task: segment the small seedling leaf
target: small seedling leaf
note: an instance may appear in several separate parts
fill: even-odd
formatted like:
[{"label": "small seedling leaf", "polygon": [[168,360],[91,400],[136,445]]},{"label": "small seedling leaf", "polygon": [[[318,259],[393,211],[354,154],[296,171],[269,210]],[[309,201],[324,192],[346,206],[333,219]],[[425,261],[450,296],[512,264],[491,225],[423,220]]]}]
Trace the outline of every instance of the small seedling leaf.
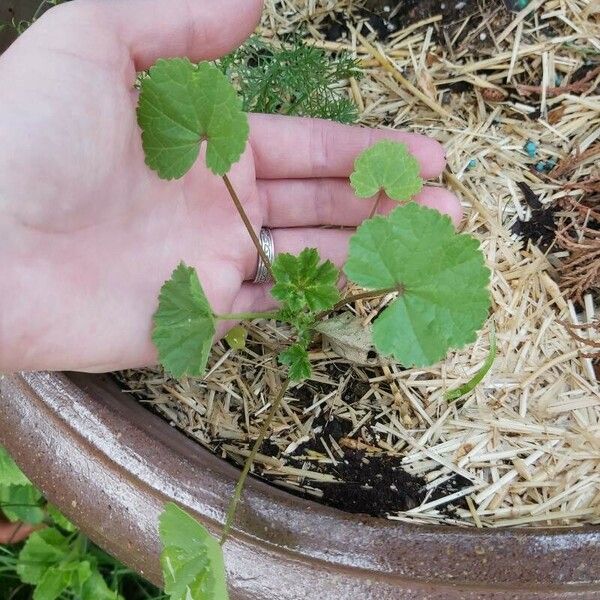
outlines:
[{"label": "small seedling leaf", "polygon": [[311,375],[312,370],[307,350],[300,344],[295,344],[280,353],[278,358],[280,363],[289,367],[289,377],[290,381],[295,382],[302,381],[309,378]]},{"label": "small seedling leaf", "polygon": [[160,518],[159,532],[163,548],[161,559],[166,592],[172,600],[227,600],[228,596],[223,553],[219,542],[196,520],[174,504],[168,502]]},{"label": "small seedling leaf", "polygon": [[397,207],[388,217],[377,216],[363,223],[351,238],[349,257],[344,270],[350,280],[366,289],[396,288],[401,293],[376,319],[373,326],[373,342],[380,353],[394,358],[407,367],[430,365],[441,359],[450,348],[460,348],[475,340],[476,332],[485,321],[490,305],[490,295],[488,289],[490,274],[477,240],[469,235],[456,233],[449,218],[434,210],[412,203]]},{"label": "small seedling leaf", "polygon": [[225,336],[225,339],[232,350],[242,350],[246,348],[246,343],[248,332],[246,328],[241,325],[239,325],[230,329]]},{"label": "small seedling leaf", "polygon": [[216,329],[214,317],[195,270],[182,262],[173,272],[172,276],[162,287],[159,298],[159,306],[154,316],[154,325],[152,339],[159,353],[159,359],[164,368],[176,378],[184,376],[202,376],[205,371]]},{"label": "small seedling leaf", "polygon": [[320,263],[320,256],[315,248],[306,248],[297,256],[285,253],[279,254],[273,264],[273,271],[275,282],[272,292],[273,296],[292,311],[300,311],[306,307],[314,313],[332,308],[340,298],[337,282],[339,278],[339,271],[329,260]]},{"label": "small seedling leaf", "polygon": [[350,177],[350,181],[356,195],[363,198],[371,198],[383,190],[391,199],[399,201],[408,200],[421,191],[423,184],[420,174],[420,167],[418,161],[409,151],[405,144],[388,140],[383,140],[376,143],[361,153],[356,160],[353,172]]},{"label": "small seedling leaf", "polygon": [[193,64],[186,58],[160,59],[149,71],[148,76],[142,80],[138,109],[138,122],[142,130],[142,140],[147,164],[163,179],[179,178],[188,172],[197,159],[202,141],[207,140],[206,166],[217,175],[224,175],[241,156],[245,148],[249,132],[247,115],[242,111],[241,102],[235,90],[221,71],[210,63]]}]

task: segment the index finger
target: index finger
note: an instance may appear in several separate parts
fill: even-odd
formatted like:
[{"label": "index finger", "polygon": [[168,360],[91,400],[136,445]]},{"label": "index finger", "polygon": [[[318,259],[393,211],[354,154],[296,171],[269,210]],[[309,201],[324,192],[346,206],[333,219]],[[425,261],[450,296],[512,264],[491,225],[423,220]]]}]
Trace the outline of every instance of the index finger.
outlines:
[{"label": "index finger", "polygon": [[357,126],[344,125],[326,120],[275,115],[252,114],[250,118],[250,144],[254,154],[258,179],[320,178],[325,177],[348,177],[353,169],[355,160],[359,153],[377,141],[385,139],[406,143],[410,152],[416,157],[420,164],[422,177],[429,178],[439,176],[445,167],[445,153],[442,146],[436,141],[423,135],[393,130],[378,130]]}]

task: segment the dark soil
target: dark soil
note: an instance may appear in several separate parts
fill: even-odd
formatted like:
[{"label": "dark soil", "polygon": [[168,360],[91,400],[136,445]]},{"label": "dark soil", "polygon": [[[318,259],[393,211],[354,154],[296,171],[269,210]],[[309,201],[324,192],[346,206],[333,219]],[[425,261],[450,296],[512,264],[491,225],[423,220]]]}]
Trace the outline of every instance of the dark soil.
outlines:
[{"label": "dark soil", "polygon": [[435,34],[437,39],[443,40],[447,37],[452,37],[453,30],[468,17],[472,17],[471,28],[475,27],[490,15],[498,6],[502,7],[503,18],[508,19],[509,9],[513,9],[513,0],[508,0],[504,3],[476,0],[368,0],[361,6],[357,6],[353,12],[337,11],[320,22],[320,29],[328,41],[337,41],[348,36],[350,23],[355,27],[360,23],[359,32],[364,35],[370,35],[374,30],[378,40],[385,41],[393,34],[415,23],[440,14],[443,18],[435,24]]},{"label": "dark soil", "polygon": [[[259,453],[275,458],[284,460],[286,464],[300,468],[306,465],[312,471],[333,475],[340,482],[322,482],[311,479],[303,482],[313,493],[301,491],[297,494],[348,512],[380,517],[414,508],[424,502],[442,498],[470,485],[469,480],[457,475],[432,490],[427,490],[425,478],[407,472],[402,463],[403,455],[376,454],[347,447],[349,441],[377,445],[378,434],[369,423],[362,426],[359,432],[350,437],[353,427],[351,421],[323,412],[313,422],[311,439],[297,447],[292,455],[283,455],[280,447],[269,439],[264,440]],[[289,394],[307,406],[313,403],[316,395],[322,396],[333,391],[333,386],[312,381],[289,390]],[[359,401],[370,389],[369,383],[356,378],[350,378],[341,394],[343,402],[350,405]],[[325,454],[324,443],[331,449],[331,439],[344,451],[343,457],[336,456],[336,463],[306,459],[312,453]],[[326,366],[329,376],[335,381],[348,374],[348,364],[332,362]],[[450,517],[456,508],[466,506],[464,497],[448,505],[441,504],[439,510]],[[314,489],[321,490],[322,498],[315,498]],[[260,470],[255,471],[260,477]]]},{"label": "dark soil", "polygon": [[[401,466],[402,456],[369,455],[364,452],[351,450],[346,452],[344,460],[332,468],[332,472],[338,476],[342,483],[324,483],[318,482],[311,484],[323,491],[323,503],[351,513],[361,513],[379,517],[383,517],[390,513],[409,510],[420,505],[427,497],[426,483],[423,478],[410,474]],[[460,476],[456,476],[434,489],[427,499],[434,500],[448,495],[470,485],[469,481]],[[448,515],[457,505],[442,507]],[[464,499],[459,501],[461,507]]]},{"label": "dark soil", "polygon": [[[340,482],[321,482],[312,480],[306,484],[312,488],[322,490],[323,496],[317,501],[348,512],[380,517],[414,508],[424,501],[437,500],[472,484],[462,476],[455,476],[429,492],[426,487],[426,480],[422,477],[411,474],[403,467],[401,455],[373,454],[360,450],[344,449],[344,456],[336,463],[311,461],[310,470],[333,475]],[[309,451],[324,453],[323,441],[329,446],[331,439],[341,446],[354,427],[350,421],[337,417],[329,418],[324,412],[312,423],[313,438],[299,446],[292,456],[286,456],[285,461],[301,468]],[[368,383],[351,378],[342,394],[342,400],[348,404],[356,402],[369,391]],[[289,392],[298,399],[311,403],[314,399],[312,386],[305,385]],[[278,446],[266,439],[260,450],[262,454],[277,458],[283,458]],[[466,506],[463,498],[451,504],[440,506],[440,510],[450,516],[455,508]],[[376,433],[367,425],[360,429],[364,437],[370,442],[376,442]],[[332,363],[327,367],[331,371],[348,367]],[[316,499],[307,493],[311,499]]]},{"label": "dark soil", "polygon": [[517,182],[517,185],[520,189],[526,202],[531,210],[531,218],[526,221],[518,219],[512,226],[511,231],[525,242],[531,242],[537,245],[542,251],[546,251],[554,244],[557,227],[555,216],[556,209],[551,206],[544,206],[532,189],[525,182]]}]

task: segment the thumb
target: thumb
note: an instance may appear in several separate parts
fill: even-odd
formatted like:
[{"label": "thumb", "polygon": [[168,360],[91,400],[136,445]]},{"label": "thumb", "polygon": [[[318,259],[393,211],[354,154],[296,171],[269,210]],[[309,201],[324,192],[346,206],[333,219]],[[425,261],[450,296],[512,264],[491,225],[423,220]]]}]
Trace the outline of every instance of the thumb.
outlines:
[{"label": "thumb", "polygon": [[137,70],[141,71],[149,67],[159,58],[186,56],[194,61],[215,59],[226,54],[238,46],[252,33],[259,21],[264,0],[77,0],[56,8],[72,9],[71,17],[76,19],[78,10],[84,20],[87,16],[97,23],[105,24],[113,30],[119,40],[126,45]]}]

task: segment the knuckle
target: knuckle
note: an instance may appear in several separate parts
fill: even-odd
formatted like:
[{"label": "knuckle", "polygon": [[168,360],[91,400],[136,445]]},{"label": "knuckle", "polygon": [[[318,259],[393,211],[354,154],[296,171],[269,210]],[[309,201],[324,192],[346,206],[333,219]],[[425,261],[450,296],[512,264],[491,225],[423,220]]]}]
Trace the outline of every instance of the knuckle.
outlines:
[{"label": "knuckle", "polygon": [[314,196],[315,198],[315,223],[321,225],[329,225],[333,224],[334,207],[335,197],[334,186],[331,181],[324,181],[317,185],[317,191]]},{"label": "knuckle", "polygon": [[312,118],[309,122],[309,144],[308,149],[309,155],[308,159],[311,166],[311,170],[315,175],[319,175],[325,171],[331,155],[331,138],[328,127],[321,121]]}]

